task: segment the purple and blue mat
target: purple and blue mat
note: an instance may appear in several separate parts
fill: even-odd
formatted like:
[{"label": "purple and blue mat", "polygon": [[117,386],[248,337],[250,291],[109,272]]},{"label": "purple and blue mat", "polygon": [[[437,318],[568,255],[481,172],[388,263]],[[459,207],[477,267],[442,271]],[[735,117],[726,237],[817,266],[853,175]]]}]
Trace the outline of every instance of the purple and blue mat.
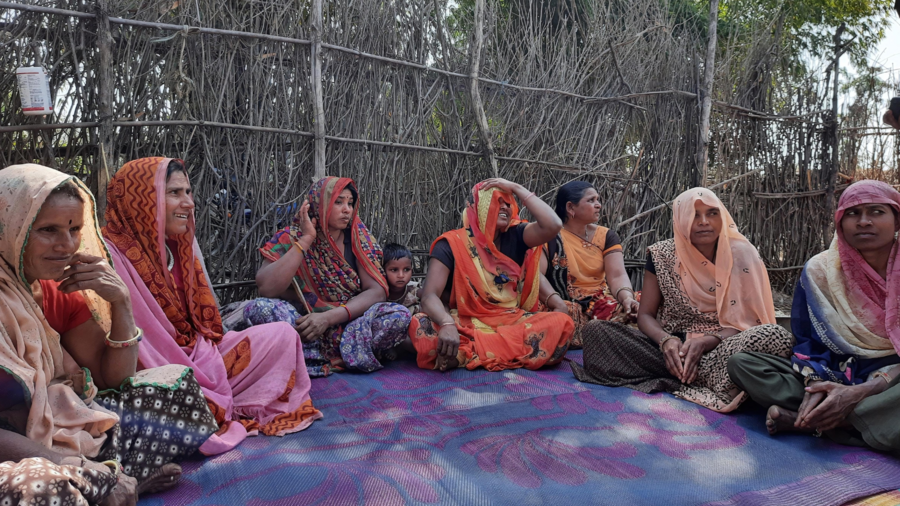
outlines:
[{"label": "purple and blue mat", "polygon": [[[173,491],[142,499],[141,506],[230,505],[458,504],[463,505],[499,504],[720,505],[838,505],[850,500],[900,487],[900,460],[806,435],[767,436],[762,409],[748,406],[732,415],[722,415],[666,394],[647,395],[625,388],[610,388],[577,382],[566,363],[538,372],[520,370],[499,372],[458,370],[448,373],[420,370],[410,361],[398,361],[373,374],[338,374],[312,381],[312,399],[326,417],[305,431],[284,437],[252,437],[233,451],[204,461],[185,462],[182,484]],[[581,351],[568,353],[570,359],[581,361]]]}]

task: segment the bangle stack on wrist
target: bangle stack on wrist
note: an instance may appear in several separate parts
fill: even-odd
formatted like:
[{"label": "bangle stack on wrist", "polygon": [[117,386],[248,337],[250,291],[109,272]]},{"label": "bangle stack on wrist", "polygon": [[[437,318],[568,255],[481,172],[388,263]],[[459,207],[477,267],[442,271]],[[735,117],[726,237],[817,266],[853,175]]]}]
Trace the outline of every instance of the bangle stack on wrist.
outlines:
[{"label": "bangle stack on wrist", "polygon": [[669,334],[668,334],[659,341],[659,347],[661,351],[663,351],[665,343],[670,340],[674,339],[678,339],[680,340],[677,336]]},{"label": "bangle stack on wrist", "polygon": [[554,295],[558,297],[562,300],[561,296],[558,292],[554,291],[544,300],[544,305],[548,307],[549,307],[549,301]]},{"label": "bangle stack on wrist", "polygon": [[624,290],[630,292],[633,299],[635,295],[635,294],[634,290],[630,287],[625,286],[620,288],[615,292],[614,299],[620,304],[622,304],[618,297],[619,293]]},{"label": "bangle stack on wrist", "polygon": [[113,348],[125,348],[133,346],[138,344],[142,340],[143,336],[143,332],[140,327],[136,327],[137,331],[134,337],[126,341],[115,341],[110,338],[110,333],[106,333],[106,339],[105,343],[108,347]]}]

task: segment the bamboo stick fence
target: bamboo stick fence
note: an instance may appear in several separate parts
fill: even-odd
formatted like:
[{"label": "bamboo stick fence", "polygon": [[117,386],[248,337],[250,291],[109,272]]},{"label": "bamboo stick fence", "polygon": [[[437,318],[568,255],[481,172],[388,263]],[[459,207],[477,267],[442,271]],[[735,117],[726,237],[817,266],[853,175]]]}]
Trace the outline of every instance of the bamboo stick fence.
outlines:
[{"label": "bamboo stick fence", "polygon": [[[223,301],[247,296],[260,259],[256,249],[291,218],[312,179],[328,174],[355,178],[361,190],[363,219],[377,237],[425,250],[442,231],[457,227],[465,193],[477,181],[496,175],[520,182],[550,201],[559,185],[578,178],[594,182],[606,204],[602,221],[622,236],[628,258],[639,259],[649,244],[672,235],[667,203],[686,188],[699,185],[714,187],[765,260],[777,288],[790,287],[805,260],[825,247],[829,234],[826,208],[841,184],[860,171],[897,183],[898,145],[895,132],[865,128],[878,107],[874,94],[838,122],[828,102],[831,76],[790,79],[782,67],[781,34],[762,20],[750,38],[719,43],[714,66],[706,67],[708,45],[699,29],[675,16],[667,0],[640,2],[611,0],[582,15],[566,9],[566,2],[517,1],[511,13],[501,3],[477,0],[470,11],[448,1],[268,0],[32,0],[0,5],[0,167],[31,160],[84,177],[103,203],[109,176],[126,161],[147,155],[185,158],[195,189],[199,240]],[[19,110],[14,68],[41,63],[50,73],[57,114],[46,118],[24,117]],[[708,137],[702,137],[702,108],[710,108]]]}]

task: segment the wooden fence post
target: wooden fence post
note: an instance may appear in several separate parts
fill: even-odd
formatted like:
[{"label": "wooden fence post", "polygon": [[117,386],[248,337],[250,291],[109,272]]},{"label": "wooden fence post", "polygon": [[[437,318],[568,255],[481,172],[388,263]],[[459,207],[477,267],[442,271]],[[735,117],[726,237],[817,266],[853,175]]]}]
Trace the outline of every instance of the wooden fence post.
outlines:
[{"label": "wooden fence post", "polygon": [[483,44],[484,0],[476,0],[474,16],[474,31],[473,38],[470,44],[470,66],[469,70],[470,94],[476,122],[481,138],[483,150],[483,155],[489,163],[494,177],[499,177],[499,167],[494,151],[489,128],[480,93],[479,82],[480,57]]},{"label": "wooden fence post", "polygon": [[310,72],[311,88],[314,116],[313,132],[314,136],[314,181],[326,177],[326,159],[325,118],[323,100],[323,92],[321,70],[322,65],[321,58],[321,45],[323,26],[323,0],[312,0],[312,20]]},{"label": "wooden fence post", "polygon": [[706,186],[708,177],[708,155],[710,120],[715,64],[717,41],[717,29],[719,0],[710,0],[708,40],[706,59],[704,65],[704,71],[703,82],[698,94],[700,101],[700,127],[697,158],[697,165],[701,174],[700,186]]},{"label": "wooden fence post", "polygon": [[96,210],[100,226],[105,225],[105,211],[107,200],[107,187],[110,179],[109,168],[115,164],[115,158],[113,139],[113,92],[115,85],[115,77],[112,66],[112,36],[110,26],[108,8],[108,0],[96,0],[97,39],[99,63],[98,72],[98,103],[99,118],[98,141],[99,151],[97,158],[99,162],[95,168],[97,185],[95,192],[97,208]]},{"label": "wooden fence post", "polygon": [[832,240],[834,229],[833,219],[835,206],[835,181],[839,172],[838,102],[839,94],[839,66],[840,58],[845,50],[841,40],[842,35],[847,26],[843,22],[838,28],[833,36],[834,48],[834,59],[832,63],[833,78],[832,91],[832,105],[829,118],[825,126],[828,143],[824,147],[831,147],[830,161],[826,160],[825,169],[826,184],[825,193],[826,228],[824,234],[825,242],[824,247],[828,248]]}]

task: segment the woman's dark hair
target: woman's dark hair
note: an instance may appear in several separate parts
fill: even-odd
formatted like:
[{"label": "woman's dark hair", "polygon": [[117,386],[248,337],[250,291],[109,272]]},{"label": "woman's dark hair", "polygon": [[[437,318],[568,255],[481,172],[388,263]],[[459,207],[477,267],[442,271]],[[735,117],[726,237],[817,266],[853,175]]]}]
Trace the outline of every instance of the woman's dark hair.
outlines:
[{"label": "woman's dark hair", "polygon": [[572,202],[578,204],[585,194],[588,189],[594,189],[593,185],[584,181],[572,181],[560,187],[557,193],[556,198],[555,212],[565,224],[568,218],[566,206],[568,202]]},{"label": "woman's dark hair", "polygon": [[167,168],[166,181],[168,181],[171,175],[176,172],[182,172],[186,176],[188,175],[183,161],[179,159],[174,159],[169,162]]},{"label": "woman's dark hair", "polygon": [[55,196],[65,196],[73,198],[82,203],[85,202],[80,189],[74,181],[69,179],[63,183],[56,187],[48,196],[47,200]]},{"label": "woman's dark hair", "polygon": [[344,189],[350,190],[354,203],[358,201],[358,192],[354,185],[352,184],[348,184]]},{"label": "woman's dark hair", "polygon": [[397,243],[387,243],[383,248],[383,260],[382,265],[385,266],[391,261],[398,260],[404,258],[409,258],[412,262],[412,255],[409,249]]}]

